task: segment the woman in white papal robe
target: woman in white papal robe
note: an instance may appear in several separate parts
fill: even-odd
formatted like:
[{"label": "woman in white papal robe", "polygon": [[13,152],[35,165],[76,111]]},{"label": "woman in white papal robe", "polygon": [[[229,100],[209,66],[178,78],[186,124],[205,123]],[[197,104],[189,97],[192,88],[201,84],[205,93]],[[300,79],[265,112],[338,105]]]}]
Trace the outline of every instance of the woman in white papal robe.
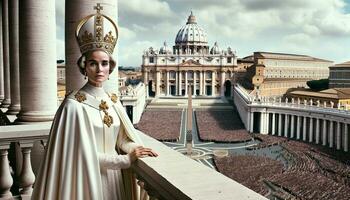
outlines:
[{"label": "woman in white papal robe", "polygon": [[[79,24],[77,34],[78,41],[82,54],[78,62],[80,72],[88,78],[88,82],[80,90],[69,93],[57,111],[52,125],[44,158],[34,186],[32,199],[39,200],[44,199],[53,200],[57,199],[68,200],[78,199],[82,200],[119,199],[136,199],[134,180],[131,173],[128,169],[133,161],[140,157],[147,156],[158,156],[152,150],[141,146],[141,142],[135,130],[117,96],[113,94],[106,93],[101,85],[106,80],[115,67],[115,63],[111,56],[113,49],[109,46],[101,46],[97,37],[94,44],[86,48],[84,41],[78,39],[84,37],[86,30],[95,34],[99,24],[90,27],[89,20],[104,19],[103,25],[110,23],[110,19],[99,13],[89,16]],[[103,41],[107,44],[113,40]],[[105,31],[107,35],[112,33]]]}]

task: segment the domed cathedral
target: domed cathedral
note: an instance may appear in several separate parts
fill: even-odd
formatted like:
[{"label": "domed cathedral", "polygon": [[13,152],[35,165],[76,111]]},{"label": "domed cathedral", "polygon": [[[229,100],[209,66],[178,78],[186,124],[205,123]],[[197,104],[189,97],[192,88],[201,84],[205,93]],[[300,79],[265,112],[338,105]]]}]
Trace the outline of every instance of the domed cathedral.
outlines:
[{"label": "domed cathedral", "polygon": [[150,97],[157,97],[164,96],[168,97],[183,96],[188,96],[188,86],[191,86],[192,95],[197,96],[215,97],[226,96],[232,96],[232,92],[234,77],[234,70],[237,66],[237,59],[236,52],[229,47],[225,50],[220,49],[216,41],[212,49],[208,46],[207,35],[204,30],[197,23],[196,18],[191,11],[186,24],[178,31],[175,40],[175,45],[170,49],[165,41],[159,51],[152,47],[144,51],[142,58],[142,66],[143,80],[147,87],[147,95]]}]

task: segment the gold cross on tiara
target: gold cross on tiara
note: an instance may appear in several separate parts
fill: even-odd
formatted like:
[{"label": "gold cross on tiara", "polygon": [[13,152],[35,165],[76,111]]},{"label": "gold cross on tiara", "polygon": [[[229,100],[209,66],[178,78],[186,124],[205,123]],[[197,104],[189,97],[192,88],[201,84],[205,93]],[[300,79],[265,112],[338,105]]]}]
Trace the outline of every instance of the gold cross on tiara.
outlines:
[{"label": "gold cross on tiara", "polygon": [[101,13],[99,12],[104,9],[103,8],[100,4],[101,3],[97,3],[97,6],[94,6],[94,9],[97,10],[97,13]]}]

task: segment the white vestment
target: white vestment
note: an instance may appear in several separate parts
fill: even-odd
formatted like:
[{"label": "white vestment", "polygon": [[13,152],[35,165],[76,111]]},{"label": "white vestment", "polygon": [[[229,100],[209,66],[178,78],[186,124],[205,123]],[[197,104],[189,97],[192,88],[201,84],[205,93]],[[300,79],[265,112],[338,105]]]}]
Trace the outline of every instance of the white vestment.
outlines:
[{"label": "white vestment", "polygon": [[[127,169],[130,165],[130,159],[128,155],[117,154],[123,152],[128,153],[141,142],[123,107],[120,102],[111,96],[105,93],[103,89],[86,84],[82,89],[67,96],[59,108],[52,125],[44,159],[35,183],[32,198],[34,200],[48,199],[49,200],[70,200],[77,199],[81,200],[120,199],[130,199],[131,188],[127,189],[120,169]],[[113,121],[110,125],[103,121],[105,115],[112,117]],[[100,108],[102,99],[109,108]]]}]

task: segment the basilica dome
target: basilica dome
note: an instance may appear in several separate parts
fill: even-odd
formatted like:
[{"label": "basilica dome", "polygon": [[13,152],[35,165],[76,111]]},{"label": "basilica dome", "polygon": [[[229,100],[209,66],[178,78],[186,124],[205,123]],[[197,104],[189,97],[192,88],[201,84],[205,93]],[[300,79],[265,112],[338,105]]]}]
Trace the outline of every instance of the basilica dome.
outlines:
[{"label": "basilica dome", "polygon": [[203,29],[197,24],[196,19],[192,12],[191,13],[185,26],[182,27],[178,32],[176,36],[175,43],[176,45],[186,44],[191,43],[189,44],[206,45],[207,43],[207,35]]}]

